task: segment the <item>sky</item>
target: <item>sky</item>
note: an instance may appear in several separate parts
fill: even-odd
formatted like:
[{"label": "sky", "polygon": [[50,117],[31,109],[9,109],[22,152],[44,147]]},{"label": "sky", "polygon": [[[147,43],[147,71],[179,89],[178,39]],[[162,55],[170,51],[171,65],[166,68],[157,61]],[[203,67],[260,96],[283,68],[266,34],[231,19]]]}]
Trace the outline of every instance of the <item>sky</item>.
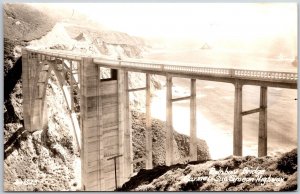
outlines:
[{"label": "sky", "polygon": [[179,38],[188,36],[195,37],[201,36],[209,39],[217,35],[221,31],[222,36],[236,36],[237,38],[264,36],[271,34],[276,34],[296,32],[297,28],[297,5],[294,3],[258,3],[254,4],[248,3],[233,4],[225,3],[184,3],[158,3],[154,4],[148,3],[133,4],[125,3],[121,4],[115,3],[97,3],[95,4],[65,4],[65,6],[86,14],[91,18],[96,20],[112,29],[123,31],[133,35],[144,36],[158,36]]},{"label": "sky", "polygon": [[51,4],[60,8],[72,9],[74,13],[82,13],[86,15],[91,19],[97,21],[102,25],[109,29],[129,33],[127,34],[147,38],[152,40],[156,39],[160,42],[165,39],[170,43],[179,45],[183,47],[190,47],[193,43],[202,44],[206,41],[209,45],[227,48],[247,48],[249,50],[255,50],[259,49],[266,50],[276,50],[278,45],[283,45],[284,50],[290,50],[291,55],[297,55],[297,3],[73,3]]}]

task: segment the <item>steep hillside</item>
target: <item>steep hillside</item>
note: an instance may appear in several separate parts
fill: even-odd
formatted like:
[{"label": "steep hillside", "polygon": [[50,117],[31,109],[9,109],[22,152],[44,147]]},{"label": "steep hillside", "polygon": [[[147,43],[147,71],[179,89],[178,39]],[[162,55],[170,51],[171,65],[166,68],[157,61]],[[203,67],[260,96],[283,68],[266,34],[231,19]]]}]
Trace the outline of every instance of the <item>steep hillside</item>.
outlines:
[{"label": "steep hillside", "polygon": [[159,166],[153,169],[140,171],[137,175],[133,177],[118,190],[123,191],[293,191],[297,189],[297,149],[295,149],[290,152],[278,156],[257,158],[252,156],[242,157],[231,157],[221,160],[204,162],[200,163],[179,164],[168,167],[166,166]]},{"label": "steep hillside", "polygon": [[7,3],[3,5],[4,11],[4,37],[11,40],[18,41],[22,41],[27,42],[39,38],[52,29],[53,25],[57,22],[52,17],[26,4],[9,4]]}]

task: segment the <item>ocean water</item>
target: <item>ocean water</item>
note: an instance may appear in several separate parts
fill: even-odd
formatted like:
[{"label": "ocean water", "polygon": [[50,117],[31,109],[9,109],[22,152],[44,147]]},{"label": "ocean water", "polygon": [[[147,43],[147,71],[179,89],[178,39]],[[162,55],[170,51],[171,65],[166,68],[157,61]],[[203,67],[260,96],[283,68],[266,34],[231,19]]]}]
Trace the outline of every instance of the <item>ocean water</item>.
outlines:
[{"label": "ocean water", "polygon": [[[234,100],[234,87],[232,84],[215,82],[209,81],[197,80],[197,137],[206,140],[212,158],[217,159],[226,157],[233,154],[233,122]],[[195,50],[180,50],[169,52],[151,53],[145,56],[145,59],[165,61],[172,61],[192,64],[196,66],[218,67],[231,68],[290,72],[297,72],[297,67],[291,65],[292,56],[267,56],[262,54],[246,53],[237,51],[209,50],[193,49]],[[289,151],[297,146],[297,99],[297,90],[276,88],[268,88],[268,155],[272,155],[283,152]],[[243,116],[243,155],[252,155],[257,156],[258,128],[258,113]],[[173,103],[173,125],[175,130],[184,134],[189,135],[189,100]],[[243,86],[243,111],[259,107],[259,100],[260,86]],[[165,87],[161,90],[156,91],[152,101],[152,116],[165,121]],[[190,80],[181,78],[173,78],[173,97],[186,96],[190,94]],[[158,77],[164,83],[165,77]]]}]

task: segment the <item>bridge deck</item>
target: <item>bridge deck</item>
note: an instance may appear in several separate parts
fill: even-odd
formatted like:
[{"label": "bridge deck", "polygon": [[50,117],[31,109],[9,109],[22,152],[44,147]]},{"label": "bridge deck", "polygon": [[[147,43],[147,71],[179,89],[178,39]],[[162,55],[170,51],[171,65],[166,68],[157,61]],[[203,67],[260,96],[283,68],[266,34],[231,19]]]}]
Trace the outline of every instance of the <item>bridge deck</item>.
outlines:
[{"label": "bridge deck", "polygon": [[250,85],[254,85],[271,87],[275,87],[296,89],[298,77],[297,73],[286,72],[264,71],[252,70],[236,69],[222,68],[200,67],[181,65],[173,65],[155,62],[149,62],[142,60],[117,60],[115,59],[92,56],[86,56],[65,51],[39,50],[31,49],[27,49],[28,52],[37,53],[49,57],[54,57],[61,58],[69,60],[81,61],[82,57],[89,57],[93,58],[94,63],[100,66],[117,69],[124,69],[130,71],[145,73],[149,73],[161,75],[170,75],[174,77],[178,77],[193,78],[202,80],[206,80],[230,83],[234,83],[238,80],[240,84]]}]

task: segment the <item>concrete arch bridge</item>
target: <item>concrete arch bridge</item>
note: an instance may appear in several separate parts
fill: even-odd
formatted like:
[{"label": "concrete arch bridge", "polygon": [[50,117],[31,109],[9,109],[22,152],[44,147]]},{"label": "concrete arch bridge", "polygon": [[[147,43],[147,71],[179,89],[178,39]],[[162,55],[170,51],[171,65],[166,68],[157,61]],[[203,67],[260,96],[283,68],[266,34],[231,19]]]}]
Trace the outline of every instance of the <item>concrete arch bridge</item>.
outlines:
[{"label": "concrete arch bridge", "polygon": [[[117,182],[119,186],[129,179],[133,171],[133,160],[130,117],[129,112],[129,92],[146,90],[146,157],[138,160],[146,160],[146,168],[152,168],[152,150],[150,94],[150,74],[162,75],[166,77],[166,125],[167,129],[166,138],[166,165],[172,165],[174,161],[172,142],[173,136],[172,103],[183,100],[190,100],[190,160],[197,160],[196,133],[196,80],[206,80],[233,84],[235,88],[233,139],[233,155],[242,156],[243,145],[242,132],[242,117],[254,113],[259,113],[258,157],[267,155],[267,88],[272,87],[297,89],[297,73],[217,68],[183,66],[162,64],[133,60],[120,60],[78,55],[63,51],[43,50],[37,50],[25,48],[22,52],[22,68],[24,119],[25,128],[30,131],[47,127],[47,119],[45,101],[45,93],[50,71],[53,70],[57,77],[67,102],[78,144],[81,150],[82,180],[82,190],[114,190],[115,186],[114,162],[108,158],[121,155],[117,160]],[[255,109],[243,111],[242,106],[242,89],[244,85],[254,85],[260,87],[260,105]],[[190,95],[177,98],[172,98],[172,77],[190,78]],[[145,87],[132,89],[128,87],[128,75],[129,71],[145,73],[146,77]],[[110,74],[107,79],[100,76],[102,68],[110,68]],[[80,102],[80,108],[76,107],[77,100]]]}]

